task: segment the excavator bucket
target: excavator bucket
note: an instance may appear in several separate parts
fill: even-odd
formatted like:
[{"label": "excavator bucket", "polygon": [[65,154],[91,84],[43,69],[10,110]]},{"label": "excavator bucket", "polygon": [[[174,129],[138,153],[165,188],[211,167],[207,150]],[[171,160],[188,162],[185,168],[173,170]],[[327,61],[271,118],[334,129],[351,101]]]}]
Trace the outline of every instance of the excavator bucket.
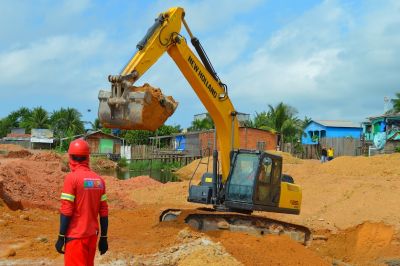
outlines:
[{"label": "excavator bucket", "polygon": [[133,86],[132,83],[121,80],[110,76],[109,79],[112,84],[112,88],[111,92],[101,90],[98,97],[99,101],[98,117],[103,127],[110,128],[115,128],[133,130],[147,130],[154,131],[162,125],[174,112],[178,104],[171,96],[164,96],[160,89],[154,88],[147,83],[140,87]]}]

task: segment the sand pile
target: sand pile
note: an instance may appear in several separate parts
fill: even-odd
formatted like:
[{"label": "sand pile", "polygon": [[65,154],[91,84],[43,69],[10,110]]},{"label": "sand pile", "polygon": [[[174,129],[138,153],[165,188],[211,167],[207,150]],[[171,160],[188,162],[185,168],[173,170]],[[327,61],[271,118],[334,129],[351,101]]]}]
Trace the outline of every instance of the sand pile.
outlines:
[{"label": "sand pile", "polygon": [[25,149],[25,148],[19,145],[11,144],[0,144],[0,150],[9,151],[17,151]]},{"label": "sand pile", "polygon": [[[192,176],[196,168],[198,167],[193,179],[197,181],[200,180],[202,175],[206,172],[207,172],[207,164],[204,164],[208,162],[208,172],[212,172],[213,159],[210,155],[210,158],[206,157],[192,161],[192,162],[176,171],[175,174],[178,175],[181,180],[189,180]],[[203,163],[199,164],[200,160]]]},{"label": "sand pile", "polygon": [[284,164],[300,164],[304,161],[301,159],[293,156],[289,153],[280,151],[271,150],[269,150],[266,152],[281,156]]},{"label": "sand pile", "polygon": [[316,249],[318,246],[318,252],[324,256],[328,256],[353,265],[382,265],[385,259],[393,258],[397,258],[397,261],[400,262],[400,243],[396,238],[394,228],[383,223],[373,223],[367,222],[336,233],[338,234],[327,235],[327,241],[322,243],[313,243],[312,249]]},{"label": "sand pile", "polygon": [[60,155],[55,152],[51,152],[51,151],[49,152],[43,152],[37,153],[31,156],[30,159],[30,160],[37,161],[61,161],[62,159],[61,155]]},{"label": "sand pile", "polygon": [[21,150],[13,151],[9,151],[6,157],[9,158],[22,158],[27,157],[32,155],[32,153],[27,150],[23,150],[23,149]]},{"label": "sand pile", "polygon": [[[57,209],[59,208],[59,199],[66,173],[65,163],[58,154],[51,152],[44,152],[35,154],[25,158],[9,159],[4,159],[0,164],[0,197],[12,210],[34,207]],[[153,187],[162,185],[163,184],[146,176],[139,177],[127,180],[118,180],[117,178],[105,176],[109,204],[113,208],[133,208],[137,205],[129,196],[133,190],[141,188]]]},{"label": "sand pile", "polygon": [[[123,180],[118,179],[114,177],[108,176],[103,176],[104,180],[105,179],[108,198],[108,203],[112,206],[116,208],[124,209],[137,207],[137,203],[133,200],[132,201],[131,193],[135,193],[135,191],[142,188],[147,188],[151,189],[155,187],[162,186],[163,184],[153,179],[148,176],[139,176],[134,178]],[[151,197],[148,195],[144,195],[146,198]]]},{"label": "sand pile", "polygon": [[92,157],[90,161],[90,165],[92,170],[94,171],[113,170],[117,168],[117,163],[109,159],[100,157]]},{"label": "sand pile", "polygon": [[400,188],[400,175],[399,154],[368,157],[339,157],[327,163],[323,164],[315,160],[304,160],[302,164],[284,164],[284,172],[290,174],[303,190],[303,198],[301,212],[299,216],[268,214],[279,219],[285,219],[296,223],[300,223],[315,229],[327,228],[333,231],[355,226],[365,221],[382,222],[395,226],[396,230],[400,230],[400,209],[398,192]]},{"label": "sand pile", "polygon": [[17,159],[12,161],[5,163],[0,166],[0,196],[11,209],[20,209],[32,207],[37,207],[54,209],[57,208],[60,191],[65,173],[61,171],[61,164],[57,161],[38,162],[21,159]]}]

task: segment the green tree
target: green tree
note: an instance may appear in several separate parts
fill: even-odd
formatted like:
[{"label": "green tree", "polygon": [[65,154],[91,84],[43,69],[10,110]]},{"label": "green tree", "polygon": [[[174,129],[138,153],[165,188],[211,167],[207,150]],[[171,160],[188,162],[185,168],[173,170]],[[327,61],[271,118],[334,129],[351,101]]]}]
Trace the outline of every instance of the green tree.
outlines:
[{"label": "green tree", "polygon": [[30,129],[35,128],[48,128],[50,124],[48,112],[43,108],[40,105],[39,107],[35,107],[32,111],[30,116],[24,124],[26,125],[26,127]]},{"label": "green tree", "polygon": [[393,113],[397,113],[400,112],[400,93],[396,93],[396,95],[397,99],[392,99],[391,101],[393,105],[393,107],[390,111]]},{"label": "green tree", "polygon": [[260,113],[256,113],[253,124],[255,128],[265,129],[277,132],[279,132],[281,136],[281,141],[286,142],[294,142],[299,136],[299,132],[301,132],[301,121],[296,117],[297,111],[295,108],[282,102],[281,102],[275,106],[268,105],[268,111],[264,111]]},{"label": "green tree", "polygon": [[[143,130],[128,130],[124,131],[121,133],[121,137],[125,138],[128,144],[135,145],[149,145],[150,143],[150,137],[159,136],[166,136],[181,132],[181,126],[179,125],[172,126],[168,125],[162,125],[162,126],[155,131],[155,132]],[[162,146],[167,145],[164,142]]]},{"label": "green tree", "polygon": [[133,145],[148,145],[151,143],[150,142],[149,138],[154,136],[154,132],[143,130],[127,130],[124,135],[123,137],[124,137],[128,144]]},{"label": "green tree", "polygon": [[51,127],[54,131],[56,136],[60,136],[63,137],[67,135],[67,133],[73,135],[78,135],[84,133],[84,125],[81,119],[82,116],[80,112],[73,108],[61,108],[61,109],[53,112],[50,117]]},{"label": "green tree", "polygon": [[191,125],[188,129],[188,131],[196,131],[209,130],[214,128],[214,123],[210,115],[207,113],[205,118],[203,119],[196,119],[192,121]]}]

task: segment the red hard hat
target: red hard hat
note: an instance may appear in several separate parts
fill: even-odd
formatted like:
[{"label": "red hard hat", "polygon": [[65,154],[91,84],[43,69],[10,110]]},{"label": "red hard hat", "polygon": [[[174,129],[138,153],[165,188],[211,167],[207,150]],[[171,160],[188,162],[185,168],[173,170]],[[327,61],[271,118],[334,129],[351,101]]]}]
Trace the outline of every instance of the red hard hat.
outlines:
[{"label": "red hard hat", "polygon": [[68,154],[71,155],[79,155],[86,156],[90,154],[90,150],[89,145],[85,140],[81,139],[77,139],[71,142],[68,150]]}]

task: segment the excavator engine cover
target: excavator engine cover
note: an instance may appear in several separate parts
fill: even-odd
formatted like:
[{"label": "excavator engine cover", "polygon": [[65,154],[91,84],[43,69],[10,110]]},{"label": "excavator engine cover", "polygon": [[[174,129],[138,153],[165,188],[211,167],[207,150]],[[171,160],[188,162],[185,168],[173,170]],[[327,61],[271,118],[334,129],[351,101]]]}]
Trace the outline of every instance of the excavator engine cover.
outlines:
[{"label": "excavator engine cover", "polygon": [[124,82],[112,82],[112,88],[111,92],[101,90],[98,97],[99,101],[98,117],[103,127],[110,128],[115,128],[133,130],[147,130],[154,131],[162,125],[174,112],[178,104],[171,96],[164,96],[160,89],[153,88],[148,83],[140,87],[133,86],[128,83]]}]

